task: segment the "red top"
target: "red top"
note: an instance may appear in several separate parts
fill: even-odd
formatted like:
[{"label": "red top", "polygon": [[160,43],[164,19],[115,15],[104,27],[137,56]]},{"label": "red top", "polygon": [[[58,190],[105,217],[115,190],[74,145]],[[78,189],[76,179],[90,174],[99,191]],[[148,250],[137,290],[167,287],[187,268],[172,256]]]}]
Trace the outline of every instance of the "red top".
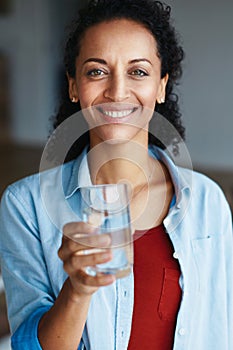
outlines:
[{"label": "red top", "polygon": [[139,231],[135,233],[134,239],[134,281],[135,285],[134,294],[134,305],[131,335],[128,347],[128,350],[137,350],[141,349],[170,350],[173,348],[174,334],[177,314],[181,298],[181,290],[179,285],[180,269],[178,260],[173,257],[173,246],[168,235],[162,225],[147,231],[144,235]]}]

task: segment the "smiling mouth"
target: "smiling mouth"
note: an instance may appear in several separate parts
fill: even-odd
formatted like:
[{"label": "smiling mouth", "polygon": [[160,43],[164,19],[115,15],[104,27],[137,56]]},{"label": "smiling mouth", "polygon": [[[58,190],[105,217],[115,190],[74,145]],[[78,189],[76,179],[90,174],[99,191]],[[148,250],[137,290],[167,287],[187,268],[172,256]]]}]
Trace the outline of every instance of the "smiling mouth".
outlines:
[{"label": "smiling mouth", "polygon": [[118,110],[107,110],[100,107],[97,107],[98,111],[102,113],[104,115],[111,118],[115,119],[122,118],[126,117],[135,112],[138,108],[136,107],[128,109]]}]

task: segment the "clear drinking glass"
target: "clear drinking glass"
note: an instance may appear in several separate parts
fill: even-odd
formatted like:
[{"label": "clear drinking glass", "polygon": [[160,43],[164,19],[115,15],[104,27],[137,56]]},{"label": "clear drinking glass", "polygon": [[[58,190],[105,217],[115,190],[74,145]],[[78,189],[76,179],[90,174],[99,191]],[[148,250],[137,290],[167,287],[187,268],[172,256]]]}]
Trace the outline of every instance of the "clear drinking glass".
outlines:
[{"label": "clear drinking glass", "polygon": [[92,251],[99,251],[109,249],[111,249],[113,256],[112,260],[109,262],[92,266],[86,267],[86,273],[94,276],[99,273],[113,274],[118,278],[126,276],[130,273],[133,262],[133,252],[132,235],[130,215],[129,198],[128,185],[121,183],[117,184],[98,185],[80,188],[81,202],[81,220],[95,227],[95,235],[105,234],[109,235],[111,244],[106,248],[94,247],[90,247]]}]

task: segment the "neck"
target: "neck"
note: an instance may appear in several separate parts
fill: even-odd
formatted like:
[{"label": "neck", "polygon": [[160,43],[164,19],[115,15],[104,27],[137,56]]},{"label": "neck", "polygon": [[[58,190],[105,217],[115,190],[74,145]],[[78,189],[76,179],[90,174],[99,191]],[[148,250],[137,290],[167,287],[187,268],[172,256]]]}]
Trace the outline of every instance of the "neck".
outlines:
[{"label": "neck", "polygon": [[88,155],[88,159],[92,182],[96,184],[125,182],[130,183],[131,187],[135,188],[137,186],[146,181],[151,170],[151,163],[152,161],[148,154],[148,148],[134,141],[119,144],[101,143],[91,149]]}]

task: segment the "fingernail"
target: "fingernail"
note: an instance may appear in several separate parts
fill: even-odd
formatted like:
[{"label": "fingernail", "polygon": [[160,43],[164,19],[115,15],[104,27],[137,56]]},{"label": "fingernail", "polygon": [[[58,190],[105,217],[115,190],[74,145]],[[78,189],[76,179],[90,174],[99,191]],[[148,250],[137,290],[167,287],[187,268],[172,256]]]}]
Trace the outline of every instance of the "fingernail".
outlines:
[{"label": "fingernail", "polygon": [[117,278],[113,275],[106,275],[105,277],[105,281],[109,283],[111,283],[115,281],[116,279]]},{"label": "fingernail", "polygon": [[107,235],[101,235],[100,238],[100,243],[106,246],[109,246],[111,242],[111,240],[109,236]]},{"label": "fingernail", "polygon": [[104,259],[111,259],[112,257],[112,253],[109,251],[105,253],[104,252],[102,256],[103,258]]}]

